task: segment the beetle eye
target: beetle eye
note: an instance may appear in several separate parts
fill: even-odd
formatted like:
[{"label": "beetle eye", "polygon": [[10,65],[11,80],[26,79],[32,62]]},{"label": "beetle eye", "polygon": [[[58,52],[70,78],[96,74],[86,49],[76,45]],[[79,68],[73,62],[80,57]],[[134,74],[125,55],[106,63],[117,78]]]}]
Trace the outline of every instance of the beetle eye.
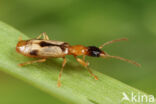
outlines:
[{"label": "beetle eye", "polygon": [[88,49],[88,55],[91,56],[96,57],[100,57],[100,55],[103,51],[98,48],[94,46],[89,46]]}]

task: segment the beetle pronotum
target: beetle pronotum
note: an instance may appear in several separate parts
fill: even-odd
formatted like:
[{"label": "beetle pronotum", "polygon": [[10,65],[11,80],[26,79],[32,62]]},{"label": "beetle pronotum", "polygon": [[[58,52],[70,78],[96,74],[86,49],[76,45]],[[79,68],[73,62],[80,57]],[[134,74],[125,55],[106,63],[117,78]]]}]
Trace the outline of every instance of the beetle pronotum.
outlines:
[{"label": "beetle pronotum", "polygon": [[[19,39],[19,42],[17,43],[16,50],[19,53],[29,57],[40,58],[40,59],[23,63],[22,63],[18,65],[23,66],[29,64],[40,62],[45,62],[47,58],[63,58],[62,68],[61,69],[59,73],[58,82],[58,87],[62,86],[61,85],[61,81],[60,81],[63,70],[66,64],[66,60],[65,56],[68,55],[73,55],[76,60],[87,69],[92,76],[97,80],[98,80],[98,77],[92,73],[92,72],[88,67],[89,63],[85,61],[85,56],[99,57],[106,58],[106,57],[115,58],[121,60],[126,61],[132,64],[134,64],[138,66],[140,66],[141,65],[133,61],[117,56],[112,56],[101,50],[104,46],[112,43],[124,40],[128,40],[125,38],[119,39],[110,41],[105,43],[98,48],[99,47],[94,46],[90,46],[86,47],[82,45],[75,45],[73,46],[65,42],[52,40],[49,40],[49,38],[46,34],[45,32],[41,34],[37,37],[37,38],[29,40],[25,40]],[[83,56],[83,59],[78,58],[77,56]],[[43,39],[40,38],[43,37]]]}]

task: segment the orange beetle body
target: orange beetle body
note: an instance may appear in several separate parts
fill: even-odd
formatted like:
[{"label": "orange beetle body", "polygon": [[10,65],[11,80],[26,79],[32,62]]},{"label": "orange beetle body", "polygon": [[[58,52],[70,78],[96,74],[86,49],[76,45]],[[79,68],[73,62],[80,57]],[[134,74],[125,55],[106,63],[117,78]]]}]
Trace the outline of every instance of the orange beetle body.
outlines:
[{"label": "orange beetle body", "polygon": [[[63,61],[61,70],[59,74],[58,81],[58,87],[62,86],[60,81],[61,77],[64,67],[66,64],[66,60],[65,56],[68,55],[73,55],[77,61],[78,62],[86,68],[89,72],[96,80],[98,79],[97,76],[94,75],[88,67],[89,63],[85,61],[85,56],[100,57],[106,57],[115,58],[121,60],[126,61],[130,63],[134,64],[138,66],[140,66],[141,65],[137,63],[127,59],[117,56],[111,56],[100,49],[102,48],[106,45],[111,44],[111,43],[123,40],[128,40],[124,38],[122,39],[113,40],[105,43],[101,46],[99,48],[95,46],[90,46],[86,47],[82,45],[75,45],[73,46],[65,42],[52,40],[49,40],[49,37],[45,34],[47,33],[44,33],[40,35],[35,39],[27,40],[21,40],[17,43],[16,50],[19,53],[25,56],[37,58],[41,58],[38,60],[32,61],[19,64],[21,66],[38,62],[45,62],[47,58],[63,58],[64,61]],[[84,56],[83,59],[78,58],[77,56]],[[40,38],[43,36],[43,39]]]}]

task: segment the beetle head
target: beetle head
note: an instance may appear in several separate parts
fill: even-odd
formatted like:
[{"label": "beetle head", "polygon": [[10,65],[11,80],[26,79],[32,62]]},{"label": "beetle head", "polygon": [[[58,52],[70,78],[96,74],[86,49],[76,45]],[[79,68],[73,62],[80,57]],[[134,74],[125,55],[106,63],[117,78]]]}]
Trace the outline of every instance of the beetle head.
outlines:
[{"label": "beetle head", "polygon": [[95,46],[89,46],[88,49],[88,56],[96,57],[100,57],[102,55],[100,54],[104,54],[106,53],[99,48]]},{"label": "beetle head", "polygon": [[116,56],[112,56],[103,51],[99,48],[94,46],[89,46],[88,49],[88,56],[97,57],[108,58],[106,57],[110,58],[114,58],[117,59],[128,62],[129,63],[137,65],[135,66],[139,66],[141,65],[131,60],[126,59],[122,57]]}]

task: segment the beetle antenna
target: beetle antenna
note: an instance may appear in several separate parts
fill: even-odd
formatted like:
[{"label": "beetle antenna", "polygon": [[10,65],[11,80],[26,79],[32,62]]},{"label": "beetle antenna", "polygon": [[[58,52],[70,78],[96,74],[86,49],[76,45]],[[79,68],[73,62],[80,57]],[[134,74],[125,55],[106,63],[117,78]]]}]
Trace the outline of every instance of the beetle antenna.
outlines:
[{"label": "beetle antenna", "polygon": [[120,38],[122,39],[118,39],[110,41],[109,41],[105,43],[98,48],[102,49],[105,45],[111,44],[115,42],[120,42],[118,41],[126,40],[127,41],[129,39],[125,38]]},{"label": "beetle antenna", "polygon": [[108,57],[117,59],[128,62],[129,63],[133,64],[139,67],[142,65],[137,63],[137,62],[127,59],[126,59],[122,57],[117,56],[113,56],[106,54],[105,55],[103,54],[99,55],[104,58]]}]

